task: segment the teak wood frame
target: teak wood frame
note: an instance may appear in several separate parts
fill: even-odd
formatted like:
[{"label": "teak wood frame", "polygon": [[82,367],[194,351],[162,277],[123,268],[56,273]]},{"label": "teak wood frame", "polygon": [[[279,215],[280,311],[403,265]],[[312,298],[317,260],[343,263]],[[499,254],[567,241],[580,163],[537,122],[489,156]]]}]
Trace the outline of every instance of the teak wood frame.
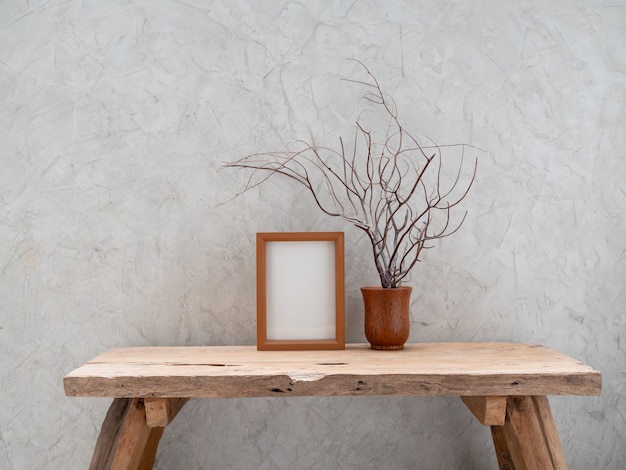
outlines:
[{"label": "teak wood frame", "polygon": [[[257,350],[336,350],[345,349],[345,295],[344,240],[344,232],[266,232],[257,234],[256,239],[257,261]],[[318,242],[320,241],[328,241],[333,243],[334,247],[335,335],[334,339],[321,338],[317,339],[268,339],[267,329],[268,325],[267,318],[267,242]]]}]

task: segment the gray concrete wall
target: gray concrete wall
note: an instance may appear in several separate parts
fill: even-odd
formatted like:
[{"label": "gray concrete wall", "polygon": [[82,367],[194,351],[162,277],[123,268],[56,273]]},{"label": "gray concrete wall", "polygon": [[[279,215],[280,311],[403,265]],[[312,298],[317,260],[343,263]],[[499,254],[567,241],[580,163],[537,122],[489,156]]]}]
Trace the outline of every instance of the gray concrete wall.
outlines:
[{"label": "gray concrete wall", "polygon": [[[605,372],[602,397],[553,397],[552,405],[571,469],[620,469],[626,467],[625,379],[626,247],[626,121],[626,4],[607,0],[449,1],[356,0],[327,2],[251,1],[0,1],[0,457],[0,469],[86,469],[109,400],[64,397],[62,375],[108,348],[122,346],[255,344],[255,232],[342,230],[346,232],[347,340],[364,342],[359,286],[376,282],[367,242],[357,230],[320,214],[303,191],[279,179],[222,206],[243,184],[245,174],[218,170],[222,162],[260,150],[275,150],[296,137],[330,145],[351,127],[359,91],[340,79],[362,77],[348,56],[364,61],[396,98],[406,126],[441,143],[464,142],[481,147],[478,178],[464,206],[470,213],[461,231],[427,252],[408,284],[414,287],[411,341],[509,341],[539,343],[561,350]],[[475,469],[496,468],[488,433],[455,398],[408,398],[316,399],[192,400],[166,432],[158,456],[156,469]]]}]

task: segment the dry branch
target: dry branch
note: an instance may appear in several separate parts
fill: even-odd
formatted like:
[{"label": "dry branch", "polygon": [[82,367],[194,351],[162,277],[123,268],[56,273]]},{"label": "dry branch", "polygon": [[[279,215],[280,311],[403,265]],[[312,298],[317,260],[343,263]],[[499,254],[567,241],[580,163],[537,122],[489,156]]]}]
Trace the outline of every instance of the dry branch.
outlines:
[{"label": "dry branch", "polygon": [[[256,153],[225,164],[224,168],[238,168],[252,171],[239,195],[259,185],[274,175],[281,175],[298,182],[307,188],[319,208],[327,215],[344,219],[366,233],[371,243],[374,260],[382,287],[398,287],[407,277],[420,258],[423,250],[430,247],[432,242],[455,233],[465,220],[465,213],[457,223],[451,219],[451,212],[467,195],[475,179],[477,163],[475,158],[469,175],[464,173],[466,144],[442,145],[431,143],[424,145],[400,123],[395,100],[384,93],[374,75],[361,63],[368,76],[368,81],[348,80],[369,88],[361,98],[384,117],[384,127],[381,139],[376,139],[380,127],[366,125],[364,112],[358,115],[351,145],[347,146],[343,138],[339,137],[339,149],[312,145],[303,141],[296,141],[291,149],[275,152]],[[451,183],[443,187],[443,150],[448,151],[458,150],[461,154],[460,162]]]}]

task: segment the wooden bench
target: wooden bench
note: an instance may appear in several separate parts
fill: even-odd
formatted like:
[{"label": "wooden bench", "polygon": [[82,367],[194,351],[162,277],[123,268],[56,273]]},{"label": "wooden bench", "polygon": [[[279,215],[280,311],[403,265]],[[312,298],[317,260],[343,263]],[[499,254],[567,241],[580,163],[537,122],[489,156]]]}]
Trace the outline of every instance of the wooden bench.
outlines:
[{"label": "wooden bench", "polygon": [[66,396],[114,397],[97,441],[90,469],[149,469],[153,466],[159,441],[165,428],[190,398],[405,395],[424,396],[459,396],[481,424],[490,427],[500,469],[527,470],[567,469],[567,465],[546,395],[599,395],[601,391],[601,373],[563,354],[543,346],[505,343],[408,343],[402,351],[372,351],[367,344],[351,344],[338,351],[257,351],[255,346],[193,347],[147,347],[112,349],[66,375],[64,381]]}]

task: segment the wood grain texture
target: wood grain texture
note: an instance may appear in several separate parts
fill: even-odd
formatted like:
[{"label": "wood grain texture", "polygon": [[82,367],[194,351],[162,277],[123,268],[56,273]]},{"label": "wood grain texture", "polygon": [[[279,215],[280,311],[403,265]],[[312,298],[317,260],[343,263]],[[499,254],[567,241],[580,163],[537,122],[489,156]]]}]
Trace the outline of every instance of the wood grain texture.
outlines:
[{"label": "wood grain texture", "polygon": [[118,397],[157,397],[176,398],[303,396],[416,395],[501,396],[510,395],[599,395],[601,390],[601,373],[561,353],[542,346],[504,343],[408,343],[402,351],[372,351],[367,344],[347,345],[344,351],[257,351],[255,346],[193,347],[151,347],[114,349],[102,354],[65,376],[64,381],[67,396]]},{"label": "wood grain texture", "polygon": [[541,431],[550,452],[550,456],[554,470],[567,470],[567,465],[559,435],[552,415],[547,396],[533,396],[532,400],[534,407],[534,412],[536,413]]},{"label": "wood grain texture", "polygon": [[461,398],[464,403],[481,424],[488,426],[496,426],[504,424],[506,415],[506,404],[507,400],[505,396],[478,397],[470,396],[463,396]]},{"label": "wood grain texture", "polygon": [[499,470],[515,470],[515,466],[503,431],[503,426],[491,426],[491,433],[499,468]]},{"label": "wood grain texture", "polygon": [[164,427],[171,423],[171,422],[189,399],[183,398],[145,398],[144,402],[146,414],[146,423],[151,427]]},{"label": "wood grain texture", "polygon": [[520,470],[567,470],[567,466],[556,428],[554,424],[546,397],[527,397],[509,397],[507,404],[507,415],[505,423],[502,427],[502,432],[515,469]]},{"label": "wood grain texture", "polygon": [[110,406],[103,422],[96,444],[89,469],[92,470],[104,470],[110,468],[118,441],[120,436],[125,417],[129,410],[132,400],[128,398],[115,398]]},{"label": "wood grain texture", "polygon": [[164,427],[149,427],[146,422],[146,415],[143,400],[139,399],[118,399],[114,400],[107,414],[99,435],[90,466],[90,470],[146,470],[152,468],[155,460],[158,444],[163,433]]}]

